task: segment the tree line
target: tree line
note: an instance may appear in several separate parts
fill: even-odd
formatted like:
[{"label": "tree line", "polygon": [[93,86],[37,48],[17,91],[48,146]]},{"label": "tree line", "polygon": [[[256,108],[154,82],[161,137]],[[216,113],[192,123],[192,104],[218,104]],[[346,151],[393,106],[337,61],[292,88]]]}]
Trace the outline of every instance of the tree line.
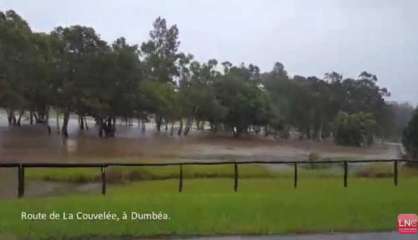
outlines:
[{"label": "tree line", "polygon": [[123,36],[112,43],[105,42],[93,28],[83,26],[57,27],[49,33],[33,32],[27,22],[13,11],[0,12],[0,106],[6,110],[10,126],[20,126],[24,116],[29,116],[30,123],[48,124],[51,110],[57,111],[57,122],[62,118],[61,134],[67,138],[70,114],[77,114],[81,129],[85,128],[86,117],[94,117],[100,137],[111,137],[115,135],[117,119],[131,120],[136,118],[144,130],[146,122],[155,121],[156,131],[166,131],[173,135],[187,135],[194,124],[197,129],[204,130],[207,125],[212,132],[224,132],[239,136],[245,134],[258,134],[271,135],[278,138],[287,138],[296,131],[300,138],[319,140],[334,137],[337,144],[363,146],[371,144],[375,136],[399,138],[414,108],[407,104],[388,103],[384,98],[390,95],[388,89],[379,87],[377,76],[364,70],[357,78],[345,78],[339,73],[331,72],[319,77],[290,76],[280,62],[275,63],[271,71],[263,72],[256,65],[246,64],[234,65],[227,61],[223,62],[213,59],[206,62],[199,62],[190,54],[180,52],[179,31],[176,25],[168,25],[165,19],[159,17],[154,22],[147,41],[137,45],[130,45]]}]

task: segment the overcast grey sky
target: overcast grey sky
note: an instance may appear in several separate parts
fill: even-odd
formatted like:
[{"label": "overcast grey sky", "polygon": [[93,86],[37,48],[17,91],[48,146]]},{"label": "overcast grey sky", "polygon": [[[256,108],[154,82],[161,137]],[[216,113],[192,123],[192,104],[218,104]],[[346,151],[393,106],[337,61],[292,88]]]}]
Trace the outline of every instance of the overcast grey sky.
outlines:
[{"label": "overcast grey sky", "polygon": [[325,72],[336,71],[347,77],[356,77],[363,69],[378,75],[380,85],[388,88],[392,94],[391,99],[418,104],[418,13],[418,0],[294,0],[147,0],[70,0],[0,0],[0,10],[14,9],[29,22],[33,30],[49,32],[58,25],[65,26],[77,24],[91,26],[107,41],[112,41],[120,36],[126,37],[130,43],[140,43],[146,40],[153,21],[159,16],[165,17],[170,24],[177,24],[180,30],[181,50],[192,54],[199,60],[207,60],[213,58],[223,61],[227,60],[235,64],[243,62],[256,64],[264,71],[270,70],[276,61],[282,62],[290,74],[323,76]]}]

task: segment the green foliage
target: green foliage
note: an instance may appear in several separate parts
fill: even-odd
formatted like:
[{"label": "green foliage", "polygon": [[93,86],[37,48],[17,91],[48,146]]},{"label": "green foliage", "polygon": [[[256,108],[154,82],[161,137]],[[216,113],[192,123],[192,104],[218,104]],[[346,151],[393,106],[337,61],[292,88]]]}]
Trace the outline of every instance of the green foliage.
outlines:
[{"label": "green foliage", "polygon": [[360,112],[358,113],[350,114],[342,113],[338,114],[335,123],[335,139],[336,143],[340,145],[353,146],[368,146],[372,144],[376,127],[376,121],[372,113],[366,113]]},{"label": "green foliage", "polygon": [[377,86],[377,76],[366,72],[362,72],[357,79],[344,79],[340,74],[333,72],[325,74],[324,78],[296,76],[289,78],[281,63],[277,63],[271,72],[263,74],[263,82],[271,97],[272,105],[272,113],[271,122],[276,123],[282,123],[278,127],[289,126],[296,128],[300,134],[301,138],[315,139],[318,140],[331,136],[333,131],[333,123],[339,112],[346,112],[350,114],[360,112],[371,113],[379,117],[377,132],[381,136],[385,135],[383,131],[393,116],[390,115],[390,109],[382,97],[389,95],[386,89]]},{"label": "green foliage", "polygon": [[165,82],[169,82],[173,81],[172,77],[178,75],[178,70],[175,62],[179,59],[178,48],[179,44],[178,37],[178,30],[176,25],[168,27],[165,19],[158,17],[153,24],[153,29],[150,33],[150,40],[141,45],[142,52],[145,56],[144,63],[146,66],[147,78],[151,80]]},{"label": "green foliage", "polygon": [[256,68],[252,65],[249,65],[247,69],[244,65],[240,67],[232,67],[228,69],[225,69],[225,75],[215,83],[216,95],[220,102],[227,110],[224,120],[226,127],[232,130],[235,135],[239,135],[246,132],[251,125],[265,125],[267,121],[267,117],[269,104],[267,95],[260,87],[259,75],[258,68]]},{"label": "green foliage", "polygon": [[[265,135],[287,138],[296,131],[300,138],[319,140],[336,135],[333,123],[339,112],[354,114],[361,112],[373,114],[376,118],[376,135],[383,137],[398,136],[408,117],[401,108],[386,103],[384,97],[389,95],[387,89],[378,87],[376,75],[363,71],[357,79],[345,78],[336,72],[326,73],[323,79],[317,77],[289,76],[282,63],[276,63],[270,72],[261,73],[259,68],[253,64],[236,66],[227,61],[220,64],[214,59],[201,63],[193,59],[193,55],[180,52],[179,31],[176,25],[169,25],[164,18],[157,18],[149,35],[149,40],[139,45],[129,45],[123,36],[111,44],[102,40],[93,28],[84,26],[57,27],[50,34],[33,33],[28,24],[13,11],[0,14],[0,106],[8,111],[10,125],[20,125],[21,116],[28,110],[39,122],[48,123],[48,113],[51,108],[63,114],[62,134],[67,137],[67,127],[70,114],[78,114],[81,123],[87,115],[95,119],[100,136],[111,137],[115,135],[117,118],[126,120],[136,118],[144,122],[154,118],[157,131],[161,131],[161,124],[171,124],[173,135],[174,125],[179,126],[177,133],[187,135],[194,122],[201,131],[208,122],[212,132],[223,131],[238,136],[244,134],[258,134],[263,131]],[[356,141],[354,145],[368,145],[370,141]]]},{"label": "green foliage", "polygon": [[32,33],[27,23],[18,15],[14,11],[10,10],[4,13],[0,11],[0,88],[1,92],[0,95],[1,105],[7,109],[9,114],[9,123],[11,119],[11,113],[15,110],[24,107],[27,102],[25,95],[27,92],[28,88],[26,88],[26,77],[34,69],[30,66],[33,60],[32,56],[35,50],[31,47]]},{"label": "green foliage", "polygon": [[411,158],[415,160],[418,160],[418,109],[416,109],[412,118],[405,129],[403,135],[402,142]]},{"label": "green foliage", "polygon": [[141,95],[144,100],[144,105],[148,112],[154,113],[161,116],[172,116],[176,111],[175,107],[176,101],[176,92],[174,91],[175,87],[172,83],[164,83],[157,81],[145,81],[141,83],[140,88]]}]

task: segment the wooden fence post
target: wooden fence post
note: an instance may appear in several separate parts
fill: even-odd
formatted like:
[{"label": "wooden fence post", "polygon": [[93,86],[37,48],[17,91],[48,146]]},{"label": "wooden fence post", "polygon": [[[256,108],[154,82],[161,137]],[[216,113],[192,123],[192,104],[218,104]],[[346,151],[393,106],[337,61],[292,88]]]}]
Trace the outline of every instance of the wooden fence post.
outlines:
[{"label": "wooden fence post", "polygon": [[106,175],[105,166],[102,166],[101,169],[101,173],[102,189],[102,195],[106,195]]},{"label": "wooden fence post", "polygon": [[294,164],[294,188],[297,188],[298,180],[298,166],[296,162]]},{"label": "wooden fence post", "polygon": [[24,184],[25,178],[25,170],[22,164],[21,163],[18,167],[18,198],[22,198],[24,196],[25,186],[25,182]]},{"label": "wooden fence post", "polygon": [[348,185],[347,179],[348,177],[348,162],[346,161],[344,161],[344,187],[347,187]]},{"label": "wooden fence post", "polygon": [[398,186],[398,160],[395,160],[394,163],[394,185],[397,186]]},{"label": "wooden fence post", "polygon": [[178,191],[181,192],[183,191],[183,164],[180,164],[179,167],[179,186]]},{"label": "wooden fence post", "polygon": [[238,165],[236,161],[234,164],[234,191],[237,192],[238,190],[238,176],[239,178],[238,173],[239,175],[238,170]]}]

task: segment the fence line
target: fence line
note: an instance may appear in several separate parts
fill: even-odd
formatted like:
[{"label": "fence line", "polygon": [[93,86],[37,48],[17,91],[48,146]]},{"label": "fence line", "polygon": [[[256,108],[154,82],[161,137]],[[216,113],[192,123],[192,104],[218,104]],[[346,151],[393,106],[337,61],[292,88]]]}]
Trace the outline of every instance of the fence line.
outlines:
[{"label": "fence line", "polygon": [[106,175],[106,169],[109,167],[156,167],[179,166],[179,180],[178,191],[183,192],[183,166],[198,165],[233,165],[234,169],[234,191],[237,192],[239,185],[239,165],[261,164],[262,165],[275,164],[294,165],[294,188],[297,188],[298,184],[298,165],[332,164],[343,165],[344,173],[343,183],[344,187],[348,187],[348,168],[349,164],[368,163],[393,163],[393,181],[395,186],[398,186],[398,166],[400,162],[409,163],[418,163],[416,161],[401,159],[387,159],[385,160],[356,160],[334,161],[330,160],[314,161],[230,161],[208,162],[182,162],[160,163],[116,163],[112,162],[96,163],[34,163],[4,162],[0,163],[0,168],[17,168],[18,182],[17,196],[21,199],[24,195],[25,187],[25,168],[100,168],[102,186],[101,191],[102,195],[106,195],[107,186]]}]

